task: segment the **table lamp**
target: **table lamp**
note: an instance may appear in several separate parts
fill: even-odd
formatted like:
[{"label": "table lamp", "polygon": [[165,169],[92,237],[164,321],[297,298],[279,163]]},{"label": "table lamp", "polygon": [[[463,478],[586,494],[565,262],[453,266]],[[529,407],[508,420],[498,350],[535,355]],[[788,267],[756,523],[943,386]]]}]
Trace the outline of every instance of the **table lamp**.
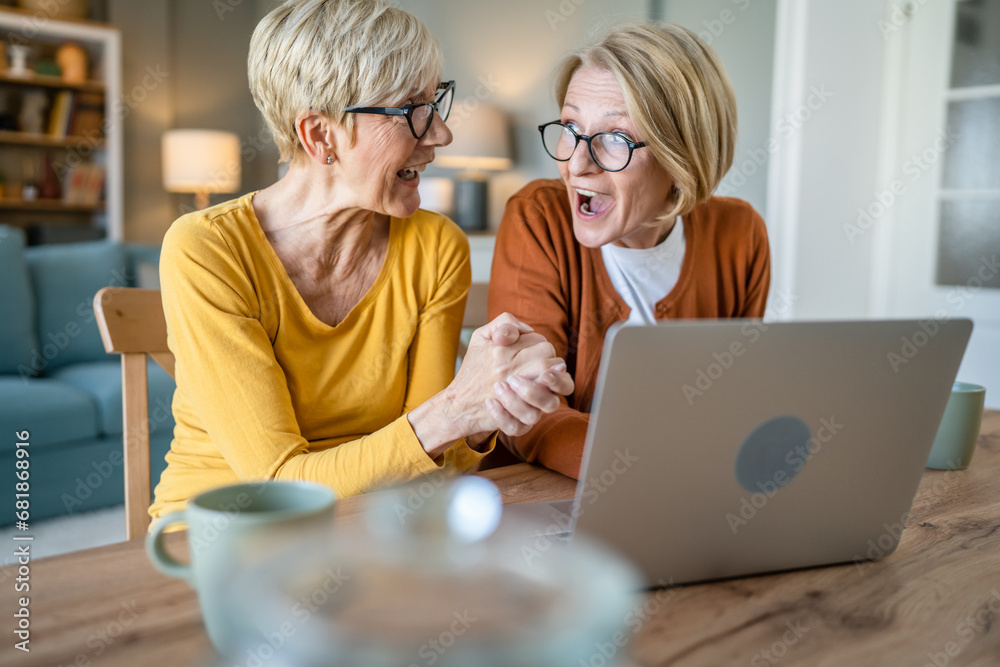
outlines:
[{"label": "table lamp", "polygon": [[240,144],[239,137],[233,133],[220,131],[187,129],[183,130],[169,130],[162,136],[162,158],[164,187],[168,192],[196,193],[196,209],[203,209],[209,206],[209,193],[233,193],[239,189],[241,177]]},{"label": "table lamp", "polygon": [[509,125],[505,113],[499,108],[489,105],[481,105],[462,116],[456,117],[454,111],[448,124],[454,135],[453,142],[440,150],[435,163],[440,167],[462,169],[455,179],[453,208],[457,224],[466,231],[478,231],[487,229],[488,211],[488,171],[501,171],[511,168]]}]

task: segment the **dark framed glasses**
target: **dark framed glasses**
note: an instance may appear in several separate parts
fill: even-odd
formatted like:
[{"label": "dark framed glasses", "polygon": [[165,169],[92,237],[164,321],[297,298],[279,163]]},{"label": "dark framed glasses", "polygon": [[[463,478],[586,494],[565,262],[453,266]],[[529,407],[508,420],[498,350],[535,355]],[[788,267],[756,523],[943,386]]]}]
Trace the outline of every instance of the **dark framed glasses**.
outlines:
[{"label": "dark framed glasses", "polygon": [[556,161],[569,161],[581,139],[586,142],[591,156],[596,164],[605,171],[616,172],[625,169],[630,162],[634,150],[648,145],[644,142],[635,142],[620,133],[612,132],[603,132],[588,136],[577,133],[573,128],[557,120],[538,126],[545,150]]},{"label": "dark framed glasses", "polygon": [[402,107],[363,107],[355,106],[344,109],[344,113],[360,113],[397,116],[405,116],[412,134],[418,141],[426,134],[432,123],[435,110],[443,121],[447,121],[454,99],[455,82],[452,80],[438,85],[434,103],[408,104]]}]

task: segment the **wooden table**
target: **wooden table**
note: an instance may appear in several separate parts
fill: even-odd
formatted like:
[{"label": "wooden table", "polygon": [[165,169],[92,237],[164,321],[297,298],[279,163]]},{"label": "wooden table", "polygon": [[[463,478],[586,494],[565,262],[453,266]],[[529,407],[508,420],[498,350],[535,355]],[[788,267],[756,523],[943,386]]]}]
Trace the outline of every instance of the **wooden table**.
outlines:
[{"label": "wooden table", "polygon": [[[643,665],[874,665],[1000,665],[1000,467],[1000,412],[987,412],[971,469],[959,472],[926,471],[898,550],[884,560],[654,591],[632,617],[622,641],[631,661]],[[15,650],[12,621],[16,603],[16,565],[0,569],[3,596],[0,665],[159,666],[211,665],[214,655],[203,628],[195,594],[186,583],[159,575],[147,561],[141,542],[119,544],[31,562],[31,653]],[[572,497],[576,483],[555,473],[523,464],[482,473],[497,483],[507,503]],[[341,501],[341,517],[359,512],[363,498]],[[590,664],[603,665],[598,652]]]}]

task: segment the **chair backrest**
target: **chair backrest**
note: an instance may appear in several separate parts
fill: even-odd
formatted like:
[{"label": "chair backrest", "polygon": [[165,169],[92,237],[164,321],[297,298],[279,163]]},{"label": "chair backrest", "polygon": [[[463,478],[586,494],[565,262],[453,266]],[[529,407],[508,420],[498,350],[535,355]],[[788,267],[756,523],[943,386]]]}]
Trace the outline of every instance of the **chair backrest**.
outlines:
[{"label": "chair backrest", "polygon": [[[474,329],[483,326],[489,322],[487,307],[488,295],[488,282],[475,282],[470,285],[462,325],[463,329]],[[467,345],[460,340],[458,355],[462,359],[467,351]]]},{"label": "chair backrest", "polygon": [[156,290],[119,287],[106,287],[97,292],[94,299],[94,312],[106,352],[122,354],[123,432],[126,534],[128,540],[143,538],[151,522],[148,513],[151,497],[147,360],[148,354],[173,377],[174,359],[167,346],[167,333],[160,292]]}]

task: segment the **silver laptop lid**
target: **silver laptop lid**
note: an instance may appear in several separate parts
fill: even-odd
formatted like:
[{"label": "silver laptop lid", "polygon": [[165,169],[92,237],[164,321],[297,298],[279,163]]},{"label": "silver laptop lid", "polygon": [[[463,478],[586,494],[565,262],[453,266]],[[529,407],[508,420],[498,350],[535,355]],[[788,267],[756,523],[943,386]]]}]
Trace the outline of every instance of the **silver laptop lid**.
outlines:
[{"label": "silver laptop lid", "polygon": [[618,547],[643,570],[652,584],[678,583],[882,557],[896,547],[973,325],[969,320],[762,323],[758,320],[673,322],[650,326],[616,326],[606,337],[574,509],[575,527]]}]

